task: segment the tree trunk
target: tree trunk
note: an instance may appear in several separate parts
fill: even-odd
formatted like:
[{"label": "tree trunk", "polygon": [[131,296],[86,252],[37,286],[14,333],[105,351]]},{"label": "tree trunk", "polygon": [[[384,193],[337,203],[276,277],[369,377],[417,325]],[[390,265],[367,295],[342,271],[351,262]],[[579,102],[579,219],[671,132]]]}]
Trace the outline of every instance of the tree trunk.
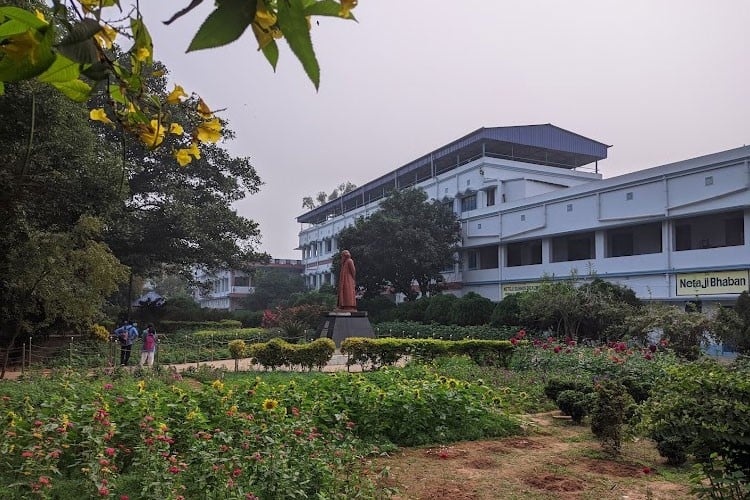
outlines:
[{"label": "tree trunk", "polygon": [[6,350],[5,355],[3,361],[2,368],[0,368],[0,379],[4,379],[9,359],[10,350],[14,345],[20,333],[21,328],[20,326],[20,322],[17,322],[15,326],[13,334]]}]

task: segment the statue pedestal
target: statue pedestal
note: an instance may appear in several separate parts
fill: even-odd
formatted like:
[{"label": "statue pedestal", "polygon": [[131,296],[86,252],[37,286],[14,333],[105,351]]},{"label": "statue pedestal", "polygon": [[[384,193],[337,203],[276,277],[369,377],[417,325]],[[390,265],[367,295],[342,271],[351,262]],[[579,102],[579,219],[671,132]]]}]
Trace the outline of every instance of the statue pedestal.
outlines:
[{"label": "statue pedestal", "polygon": [[352,337],[360,337],[375,338],[374,331],[368,319],[366,311],[333,311],[325,314],[316,332],[316,338],[331,338],[339,349],[341,343],[345,338]]}]

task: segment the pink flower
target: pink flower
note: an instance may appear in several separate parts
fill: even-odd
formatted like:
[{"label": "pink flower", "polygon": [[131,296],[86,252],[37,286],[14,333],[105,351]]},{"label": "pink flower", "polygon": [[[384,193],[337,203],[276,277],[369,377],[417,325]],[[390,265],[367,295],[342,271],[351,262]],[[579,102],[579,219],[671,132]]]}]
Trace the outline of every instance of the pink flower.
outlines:
[{"label": "pink flower", "polygon": [[33,424],[35,427],[39,427],[39,426],[43,425],[43,422],[39,420],[35,420]]},{"label": "pink flower", "polygon": [[511,344],[513,345],[517,345],[518,341],[518,340],[514,337],[510,339]]},{"label": "pink flower", "polygon": [[104,390],[110,390],[114,388],[114,385],[110,383],[105,383],[103,387]]},{"label": "pink flower", "polygon": [[559,353],[561,351],[561,347],[559,346],[555,346],[553,350],[554,350],[555,353]]},{"label": "pink flower", "polygon": [[644,357],[646,360],[650,360],[652,359],[652,355],[650,353],[646,353],[644,356]]},{"label": "pink flower", "polygon": [[241,475],[242,471],[240,468],[235,468],[232,473],[232,476],[236,478],[237,477]]},{"label": "pink flower", "polygon": [[109,495],[109,491],[107,487],[105,486],[101,486],[98,491],[101,496],[107,496]]},{"label": "pink flower", "polygon": [[109,447],[105,449],[105,454],[111,457],[112,456],[114,456],[116,452],[115,448]]},{"label": "pink flower", "polygon": [[30,451],[27,450],[22,452],[21,455],[24,458],[30,458],[34,456],[34,453]]},{"label": "pink flower", "polygon": [[179,467],[175,466],[171,466],[168,470],[170,473],[174,474],[178,474],[180,471]]}]

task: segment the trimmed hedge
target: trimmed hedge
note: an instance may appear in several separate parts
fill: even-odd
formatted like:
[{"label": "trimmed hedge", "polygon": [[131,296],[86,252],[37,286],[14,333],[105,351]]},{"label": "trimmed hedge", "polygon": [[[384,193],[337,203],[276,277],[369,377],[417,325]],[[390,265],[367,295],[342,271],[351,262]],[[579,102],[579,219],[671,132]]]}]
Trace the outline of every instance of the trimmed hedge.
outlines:
[{"label": "trimmed hedge", "polygon": [[275,369],[282,366],[300,366],[310,371],[316,366],[320,371],[331,360],[336,348],[333,340],[326,338],[320,338],[306,344],[292,344],[278,338],[276,338],[264,343],[257,343],[250,345],[247,352],[254,362],[260,364],[265,368]]},{"label": "trimmed hedge", "polygon": [[350,337],[341,342],[341,353],[347,355],[347,367],[359,363],[363,368],[368,364],[374,368],[394,364],[402,358],[409,356],[429,361],[443,355],[467,355],[479,365],[493,365],[507,367],[514,348],[510,342],[505,340],[464,340],[454,341],[434,339],[409,339],[381,338],[377,339],[354,337]]},{"label": "trimmed hedge", "polygon": [[471,326],[461,326],[432,324],[428,325],[416,322],[405,321],[403,322],[384,322],[373,326],[375,333],[377,337],[387,337],[421,339],[460,340],[470,339],[483,340],[509,340],[519,331],[521,327],[507,326],[494,327],[489,325]]},{"label": "trimmed hedge", "polygon": [[193,330],[208,329],[212,330],[223,329],[238,329],[242,328],[242,322],[238,320],[226,320],[214,321],[180,321],[166,320],[159,322],[159,333],[169,333],[181,330]]}]

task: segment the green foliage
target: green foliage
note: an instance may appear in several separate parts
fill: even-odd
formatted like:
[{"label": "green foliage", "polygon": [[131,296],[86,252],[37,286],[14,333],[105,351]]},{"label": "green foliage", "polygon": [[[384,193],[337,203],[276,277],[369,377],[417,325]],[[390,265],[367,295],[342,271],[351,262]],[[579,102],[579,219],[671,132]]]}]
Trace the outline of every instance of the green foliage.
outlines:
[{"label": "green foliage", "polygon": [[605,380],[595,386],[595,396],[591,409],[591,429],[593,433],[601,443],[603,449],[608,453],[614,456],[619,455],[622,443],[623,429],[628,413],[632,411],[633,401],[623,385],[615,381]]},{"label": "green foliage", "polygon": [[324,338],[318,339],[306,344],[292,344],[277,338],[264,343],[257,343],[250,346],[248,352],[255,362],[272,370],[285,365],[292,367],[299,366],[310,370],[314,367],[321,369],[330,361],[335,351],[335,343],[330,339]]},{"label": "green foliage", "polygon": [[[196,332],[196,335],[206,335],[213,334],[213,330],[222,330],[227,329],[236,330],[242,327],[241,321],[235,320],[225,319],[218,321],[163,321],[159,324],[160,330],[165,333],[174,332],[178,330],[191,330]],[[208,332],[201,332],[197,330],[205,330]]]},{"label": "green foliage", "polygon": [[394,301],[384,296],[380,295],[375,297],[363,298],[362,300],[358,300],[358,309],[362,311],[367,311],[371,323],[377,323],[385,321],[389,321],[394,319],[394,314],[397,310],[397,306]]},{"label": "green foliage", "polygon": [[660,451],[672,463],[681,463],[689,453],[701,461],[707,460],[712,452],[719,453],[746,474],[750,474],[750,371],[745,367],[726,367],[713,362],[700,362],[687,364],[666,370],[666,374],[654,387],[652,396],[643,406],[641,413],[641,424],[643,431],[656,441]]},{"label": "green foliage", "polygon": [[521,313],[520,305],[521,293],[515,293],[504,297],[495,307],[490,318],[490,324],[495,327],[520,325],[520,311]]},{"label": "green foliage", "polygon": [[[357,284],[363,288],[367,296],[378,296],[385,288],[391,288],[397,293],[402,293],[408,301],[415,300],[420,291],[425,295],[430,294],[442,280],[441,270],[453,264],[455,251],[460,240],[460,228],[456,215],[447,207],[436,200],[428,202],[426,193],[416,188],[393,192],[381,202],[379,210],[366,218],[359,218],[353,225],[343,229],[339,234],[339,247],[350,251],[357,266]],[[338,274],[338,260],[334,258],[333,273]],[[416,291],[412,285],[416,281],[420,286]]]},{"label": "green foliage", "polygon": [[495,306],[492,301],[473,292],[470,292],[452,305],[452,319],[451,323],[461,326],[475,326],[488,324]]},{"label": "green foliage", "polygon": [[743,291],[738,297],[732,309],[720,307],[714,322],[714,327],[712,331],[713,337],[718,341],[724,344],[725,350],[730,350],[735,351],[741,354],[750,354],[750,295],[747,291]]},{"label": "green foliage", "polygon": [[628,317],[626,323],[626,330],[636,338],[645,338],[652,330],[661,329],[664,337],[677,355],[687,360],[695,360],[699,358],[701,344],[707,341],[713,325],[711,319],[699,312],[686,312],[675,306],[652,303],[640,310],[638,314]]},{"label": "green foliage", "polygon": [[344,415],[356,424],[355,431],[359,437],[367,441],[381,442],[385,441],[402,446],[410,446],[503,436],[517,433],[521,430],[517,421],[498,408],[502,400],[501,395],[483,385],[451,379],[436,374],[425,367],[415,366],[405,370],[385,369],[365,374],[352,374],[337,373],[329,377],[315,379],[311,385],[311,392],[317,395],[318,400],[324,400],[331,413]]},{"label": "green foliage", "polygon": [[244,308],[252,310],[261,310],[290,305],[292,301],[298,299],[300,294],[305,291],[305,287],[304,280],[298,272],[277,268],[261,268],[255,271],[254,283],[255,291],[245,299]]},{"label": "green foliage", "polygon": [[567,391],[585,394],[592,393],[594,388],[592,383],[590,381],[576,380],[568,378],[556,378],[548,379],[544,387],[544,393],[551,401],[557,401],[561,393]]},{"label": "green foliage", "polygon": [[397,321],[393,322],[383,322],[373,326],[377,337],[388,337],[405,338],[426,339],[431,338],[445,340],[475,339],[480,340],[508,340],[518,332],[517,328],[511,327],[504,327],[498,328],[487,325],[475,326],[457,326],[434,324],[427,325],[415,322]]},{"label": "green foliage", "polygon": [[455,295],[449,294],[439,294],[429,298],[429,304],[425,310],[424,319],[425,323],[433,323],[441,325],[448,325],[454,323],[454,307],[459,299]]},{"label": "green foliage", "polygon": [[393,364],[408,355],[428,361],[444,355],[467,355],[479,365],[507,366],[513,347],[508,341],[496,340],[469,340],[449,341],[433,339],[406,339],[384,338],[374,339],[368,338],[348,337],[341,344],[341,353],[347,355],[347,367],[357,363],[363,366],[369,365],[373,368]]},{"label": "green foliage", "polygon": [[574,422],[580,424],[582,420],[589,412],[593,402],[593,393],[586,393],[574,390],[564,390],[557,395],[556,404],[563,413],[570,416]]},{"label": "green foliage", "polygon": [[711,453],[708,461],[693,465],[693,473],[691,477],[692,488],[690,492],[699,498],[738,500],[750,499],[750,481],[747,475],[728,460],[717,453]]}]

